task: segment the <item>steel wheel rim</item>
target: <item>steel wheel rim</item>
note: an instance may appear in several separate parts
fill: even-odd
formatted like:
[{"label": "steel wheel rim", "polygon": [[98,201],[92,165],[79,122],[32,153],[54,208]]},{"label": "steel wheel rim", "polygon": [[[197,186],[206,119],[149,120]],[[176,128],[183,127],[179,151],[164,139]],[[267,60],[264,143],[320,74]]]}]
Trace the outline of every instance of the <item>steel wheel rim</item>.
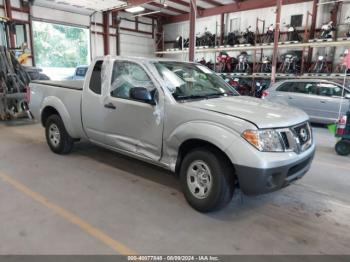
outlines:
[{"label": "steel wheel rim", "polygon": [[52,145],[56,147],[59,145],[60,141],[61,138],[59,129],[56,124],[51,124],[49,128],[49,138]]},{"label": "steel wheel rim", "polygon": [[197,161],[192,162],[189,167],[187,171],[187,185],[192,195],[198,199],[203,199],[207,197],[210,193],[212,187],[213,181],[211,171],[209,167],[205,162],[200,160],[195,160]]}]

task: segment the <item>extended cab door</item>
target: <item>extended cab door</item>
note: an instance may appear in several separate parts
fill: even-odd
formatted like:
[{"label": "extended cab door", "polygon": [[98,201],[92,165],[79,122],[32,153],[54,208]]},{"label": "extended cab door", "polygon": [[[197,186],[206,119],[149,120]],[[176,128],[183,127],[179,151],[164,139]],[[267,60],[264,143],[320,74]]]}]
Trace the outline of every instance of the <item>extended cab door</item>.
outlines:
[{"label": "extended cab door", "polygon": [[102,70],[103,60],[97,60],[93,66],[92,72],[86,77],[82,100],[82,120],[85,132],[89,139],[95,142],[102,143],[105,141],[104,136],[104,111],[102,95],[102,85],[101,76]]},{"label": "extended cab door", "polygon": [[[136,63],[125,61],[115,61],[113,67],[111,79],[111,88],[105,98],[105,104],[109,105],[104,110],[105,117],[104,130],[106,137],[106,144],[112,147],[140,155],[156,161],[161,158],[162,146],[163,124],[163,120],[161,112],[161,107],[163,103],[164,96],[162,91],[157,89],[150,76],[142,66]],[[146,88],[154,98],[156,104],[152,105],[145,102],[132,100],[130,96],[130,89],[139,87]]]}]

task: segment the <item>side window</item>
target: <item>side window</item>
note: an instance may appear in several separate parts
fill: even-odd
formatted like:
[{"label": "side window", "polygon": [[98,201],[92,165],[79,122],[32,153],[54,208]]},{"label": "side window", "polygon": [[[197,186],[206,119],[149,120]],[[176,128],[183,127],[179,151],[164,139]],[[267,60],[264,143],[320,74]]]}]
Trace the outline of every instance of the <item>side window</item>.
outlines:
[{"label": "side window", "polygon": [[333,96],[339,97],[343,96],[341,95],[344,94],[344,96],[348,93],[347,90],[346,91],[345,89],[343,93],[343,89],[341,86],[338,86],[334,85],[333,92]]},{"label": "side window", "polygon": [[293,83],[292,82],[289,82],[285,83],[279,86],[276,90],[276,91],[285,92],[291,92],[291,87]]},{"label": "side window", "polygon": [[305,86],[305,88],[308,94],[314,95],[318,95],[319,90],[318,89],[318,85],[315,83],[306,83]]},{"label": "side window", "polygon": [[155,93],[155,88],[152,81],[148,75],[140,65],[130,62],[116,61],[114,64],[113,69],[111,87],[111,96],[117,98],[130,99],[130,90],[135,87],[142,87],[148,89],[151,93]]},{"label": "side window", "polygon": [[341,97],[342,93],[342,88],[337,86],[337,85],[325,83],[321,83],[319,86],[319,95],[324,96],[329,96],[329,97],[333,96],[337,96]]},{"label": "side window", "polygon": [[293,92],[303,94],[308,94],[310,93],[309,89],[312,88],[312,84],[307,84],[302,82],[298,82],[293,84]]},{"label": "side window", "polygon": [[93,71],[91,77],[89,86],[90,90],[97,94],[101,95],[101,85],[102,87],[101,78],[101,74],[103,62],[102,60],[98,61],[97,61],[93,69]]}]

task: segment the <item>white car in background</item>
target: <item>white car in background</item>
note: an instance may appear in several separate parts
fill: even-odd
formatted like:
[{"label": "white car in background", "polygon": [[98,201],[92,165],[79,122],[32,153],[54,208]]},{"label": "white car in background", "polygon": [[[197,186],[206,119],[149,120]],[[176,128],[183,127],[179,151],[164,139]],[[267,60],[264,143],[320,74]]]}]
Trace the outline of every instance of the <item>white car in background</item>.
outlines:
[{"label": "white car in background", "polygon": [[311,122],[326,124],[333,123],[338,119],[339,115],[340,103],[342,110],[341,109],[343,115],[349,110],[350,102],[350,92],[349,88],[345,88],[344,91],[342,85],[327,80],[307,79],[291,79],[278,82],[273,85],[268,89],[264,91],[263,98],[270,101],[299,108],[306,112],[310,117]]}]

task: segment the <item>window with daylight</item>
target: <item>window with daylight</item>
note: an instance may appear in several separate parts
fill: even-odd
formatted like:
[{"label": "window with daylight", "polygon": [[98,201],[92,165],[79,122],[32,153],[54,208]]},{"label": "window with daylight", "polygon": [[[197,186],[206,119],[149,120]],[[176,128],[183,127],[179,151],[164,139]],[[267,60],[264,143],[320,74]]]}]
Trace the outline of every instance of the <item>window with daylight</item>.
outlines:
[{"label": "window with daylight", "polygon": [[66,79],[73,75],[77,66],[88,65],[90,61],[89,29],[82,27],[77,27],[38,21],[33,21],[33,31],[34,53],[37,66],[41,67],[46,74],[50,76],[51,79]]}]

